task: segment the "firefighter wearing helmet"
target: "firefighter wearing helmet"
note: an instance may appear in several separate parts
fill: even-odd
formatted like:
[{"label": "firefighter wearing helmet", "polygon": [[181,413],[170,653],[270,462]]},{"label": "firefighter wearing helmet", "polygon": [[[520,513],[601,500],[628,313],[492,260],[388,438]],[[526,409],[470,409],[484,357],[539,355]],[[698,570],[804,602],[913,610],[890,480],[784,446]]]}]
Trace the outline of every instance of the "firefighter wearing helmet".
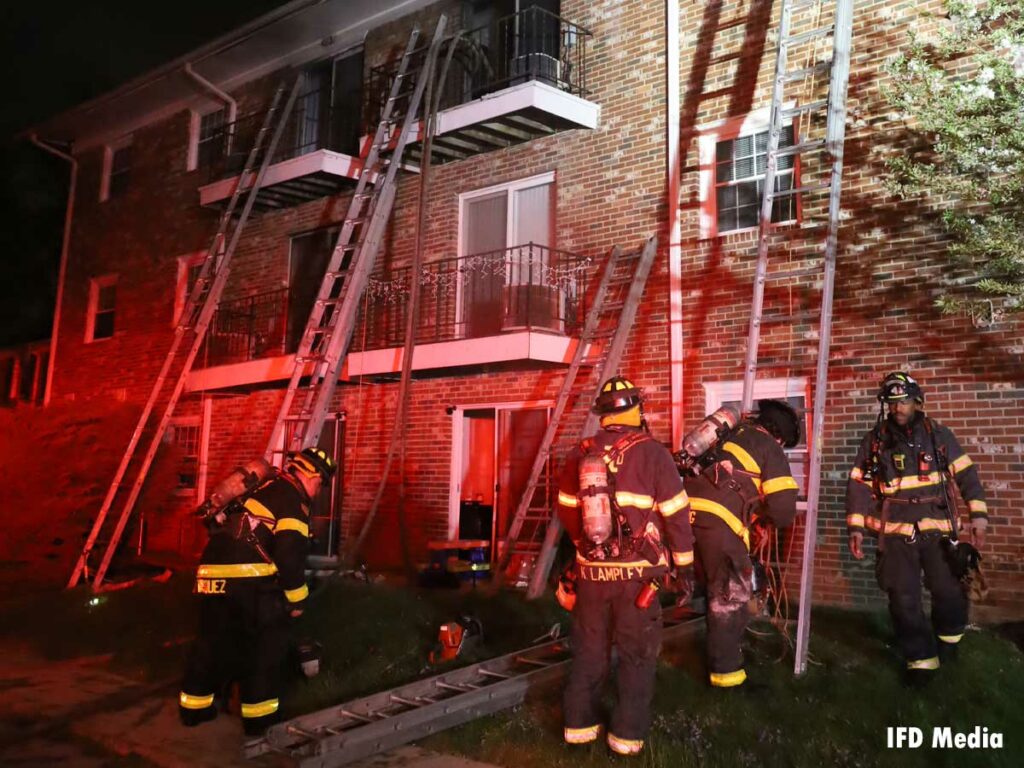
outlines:
[{"label": "firefighter wearing helmet", "polygon": [[748,605],[754,594],[754,565],[750,553],[757,536],[766,535],[764,526],[787,527],[795,517],[798,488],[783,447],[793,447],[799,442],[800,422],[795,410],[785,401],[761,399],[756,417],[744,419],[723,434],[685,484],[691,503],[698,573],[707,593],[706,631],[709,683],[715,689],[730,689],[743,684],[747,678],[741,644],[750,616]]},{"label": "firefighter wearing helmet", "polygon": [[[641,752],[649,724],[661,630],[660,607],[656,593],[660,581],[672,567],[689,572],[693,559],[688,500],[670,452],[647,433],[641,391],[627,379],[617,375],[603,383],[592,409],[600,418],[600,429],[569,454],[559,482],[558,507],[560,518],[576,549],[572,640],[573,660],[564,698],[564,738],[568,744],[586,744],[597,740],[605,729],[599,715],[603,684],[610,670],[612,646],[618,648],[617,699],[607,731],[607,744],[614,753],[632,755]],[[560,601],[567,608],[565,584],[559,590]]]},{"label": "firefighter wearing helmet", "polygon": [[202,553],[195,589],[200,601],[200,631],[188,658],[179,700],[179,714],[183,725],[194,726],[216,717],[215,697],[232,678],[240,682],[242,724],[247,735],[258,735],[278,720],[283,662],[288,650],[289,620],[301,616],[308,593],[304,572],[309,543],[309,506],[336,471],[336,464],[322,448],[308,448],[290,455],[282,472],[274,474],[248,496],[231,502],[221,525],[212,528],[209,542]]},{"label": "firefighter wearing helmet", "polygon": [[[875,427],[864,436],[849,475],[846,504],[850,551],[856,560],[865,557],[862,547],[865,529],[878,535],[876,571],[879,585],[887,594],[897,639],[907,666],[907,684],[914,686],[926,683],[940,666],[940,660],[953,661],[969,615],[965,588],[978,564],[987,521],[987,507],[976,467],[948,428],[927,417],[922,410],[925,395],[917,381],[906,372],[896,371],[885,376],[877,395],[881,410]],[[969,509],[973,544],[958,541],[956,530],[957,514],[947,483],[955,481]],[[924,615],[921,589],[922,572],[931,596],[931,621]]]}]

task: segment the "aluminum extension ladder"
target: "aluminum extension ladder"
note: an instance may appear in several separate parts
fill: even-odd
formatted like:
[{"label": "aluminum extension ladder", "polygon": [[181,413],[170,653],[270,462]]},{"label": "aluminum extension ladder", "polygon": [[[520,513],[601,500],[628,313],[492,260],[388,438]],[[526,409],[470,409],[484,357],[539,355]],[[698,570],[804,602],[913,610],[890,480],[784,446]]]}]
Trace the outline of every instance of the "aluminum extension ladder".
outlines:
[{"label": "aluminum extension ladder", "polygon": [[[242,749],[246,758],[253,758],[270,753],[282,754],[296,761],[300,768],[331,768],[359,760],[519,704],[531,686],[556,681],[568,672],[569,658],[568,641],[558,639],[542,644],[298,717],[272,726],[263,738],[247,742]],[[680,620],[668,619],[664,622],[663,639],[675,642],[698,631],[703,623],[703,617]]]},{"label": "aluminum extension ladder", "polygon": [[[817,517],[820,491],[824,417],[829,361],[846,116],[846,98],[850,64],[853,0],[836,0],[833,23],[793,35],[794,14],[821,9],[826,0],[782,0],[777,53],[771,104],[766,167],[759,226],[758,254],[744,373],[742,411],[749,412],[752,406],[762,325],[772,322],[791,324],[803,318],[787,314],[765,315],[763,306],[766,283],[786,283],[805,276],[820,277],[822,283],[807,499],[795,665],[796,675],[806,671],[813,568],[817,531]],[[800,194],[804,212],[827,195],[827,218],[821,254],[809,260],[819,262],[804,268],[769,272],[769,250],[772,233],[771,214],[775,201]],[[779,158],[799,155],[803,157],[820,152],[824,178],[800,181],[800,186],[782,191],[774,189]],[[826,97],[787,107],[787,88],[811,85],[818,76],[829,78]],[[789,62],[809,46],[831,37],[829,57],[792,70]],[[805,117],[808,133],[791,146],[779,147],[784,122]],[[814,137],[810,133],[824,121],[824,136]],[[810,164],[804,163],[805,176]]]},{"label": "aluminum extension ladder", "polygon": [[[352,339],[360,300],[367,285],[390,217],[396,191],[396,175],[422,99],[429,74],[433,69],[444,35],[446,17],[442,14],[437,23],[432,42],[420,67],[413,71],[409,67],[419,35],[419,28],[413,28],[393,82],[336,243],[295,356],[295,363],[264,456],[270,463],[278,463],[285,452],[316,445],[334,394],[341,368]],[[408,99],[407,105],[395,115],[396,103]],[[381,153],[393,146],[389,158],[385,160]],[[405,79],[411,76],[415,78],[411,91]],[[295,414],[296,399],[301,389],[302,395]],[[393,131],[400,120],[400,127],[396,139]],[[291,434],[286,434],[286,426],[292,426]]]},{"label": "aluminum extension ladder", "polygon": [[[83,578],[90,578],[89,570],[95,568],[91,577],[94,590],[100,588],[116,551],[170,420],[183,391],[186,379],[202,344],[226,284],[233,256],[296,100],[301,81],[301,74],[287,92],[285,83],[278,87],[251,148],[229,202],[222,213],[217,231],[175,329],[172,344],[159,371],[149,396],[68,582],[68,588],[73,587]],[[99,565],[92,562],[92,556],[100,547],[105,548]],[[115,517],[108,514],[117,503],[122,511]],[[144,454],[137,451],[141,443],[147,445]],[[126,477],[132,477],[131,485],[124,484]],[[153,420],[154,413],[160,413],[159,419]]]},{"label": "aluminum extension ladder", "polygon": [[[554,459],[561,460],[580,439],[593,432],[598,419],[589,409],[604,379],[617,372],[657,250],[657,239],[651,236],[639,251],[623,252],[618,246],[612,250],[597,288],[573,357],[562,384],[536,456],[524,491],[510,525],[499,561],[496,580],[504,577],[514,559],[530,571],[527,597],[533,599],[542,595],[554,559],[562,530],[557,514],[553,511]],[[580,371],[583,366],[590,366],[589,375],[578,381]]]}]

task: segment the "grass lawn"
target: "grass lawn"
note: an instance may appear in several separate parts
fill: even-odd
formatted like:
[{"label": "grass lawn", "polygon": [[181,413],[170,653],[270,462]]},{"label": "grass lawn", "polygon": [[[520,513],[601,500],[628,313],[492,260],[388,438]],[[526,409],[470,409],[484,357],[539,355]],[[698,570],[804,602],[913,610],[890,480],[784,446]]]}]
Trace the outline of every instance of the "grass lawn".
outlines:
[{"label": "grass lawn", "polygon": [[[1011,766],[1024,766],[1024,656],[1016,645],[991,631],[969,632],[962,643],[960,663],[946,669],[925,693],[909,692],[901,686],[898,658],[889,646],[890,633],[887,615],[822,609],[815,612],[811,647],[814,664],[801,680],[793,680],[791,658],[778,635],[750,636],[748,673],[764,689],[724,693],[706,688],[701,636],[666,649],[659,666],[653,725],[645,756],[632,764],[647,766]],[[461,662],[494,656],[529,644],[559,620],[565,629],[568,617],[549,599],[530,605],[511,592],[490,599],[481,592],[426,591],[334,580],[316,592],[295,634],[317,637],[325,646],[324,672],[313,680],[296,678],[282,703],[288,717],[406,682],[429,673],[424,664],[441,622],[469,612],[483,622],[486,642]],[[0,606],[0,638],[27,643],[54,659],[109,653],[115,667],[141,680],[173,679],[179,672],[195,619],[189,580],[178,576],[165,584],[151,584],[102,596],[97,604],[85,589],[8,598]],[[426,746],[508,766],[581,767],[621,764],[601,744],[570,750],[561,743],[560,689],[534,694],[524,706],[433,737]],[[966,732],[978,725],[1004,734],[1002,751],[931,750],[931,726],[947,726]],[[917,750],[886,751],[886,726],[916,726],[924,730],[925,746]]]}]

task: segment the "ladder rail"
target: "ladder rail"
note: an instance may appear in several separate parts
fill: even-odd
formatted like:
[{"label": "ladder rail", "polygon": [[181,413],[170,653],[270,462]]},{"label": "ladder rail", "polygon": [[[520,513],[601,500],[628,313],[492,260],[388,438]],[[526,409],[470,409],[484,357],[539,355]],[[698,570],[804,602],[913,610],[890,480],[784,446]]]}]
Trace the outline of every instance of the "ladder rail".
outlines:
[{"label": "ladder rail", "polygon": [[767,268],[769,239],[772,227],[772,213],[778,153],[782,127],[782,105],[788,61],[787,39],[789,34],[792,10],[790,0],[783,0],[780,15],[778,48],[772,90],[767,151],[767,159],[759,221],[758,250],[753,291],[753,300],[745,356],[741,411],[746,414],[752,410],[754,384],[756,377]]},{"label": "ladder rail", "polygon": [[174,333],[171,347],[162,364],[149,397],[138,420],[95,520],[67,584],[68,588],[75,587],[87,569],[89,558],[129,467],[164,383],[200,297],[208,293],[206,287],[210,272],[216,270],[212,265],[220,259],[219,251],[240,197],[239,191],[247,174],[251,172],[283,93],[283,87],[279,87],[276,92],[248,156],[228,204],[221,216],[217,229],[196,283],[189,295]]},{"label": "ladder rail", "polygon": [[837,252],[846,119],[846,98],[850,65],[853,7],[853,0],[836,0],[833,66],[829,90],[829,107],[826,134],[832,157],[828,228],[825,244],[825,268],[816,373],[808,481],[808,492],[801,573],[801,582],[794,667],[795,675],[806,673],[810,625],[810,613],[813,584],[813,566],[816,548],[818,507],[821,488],[825,409],[832,327],[832,316]]},{"label": "ladder rail", "polygon": [[[610,346],[598,376],[591,402],[595,399],[605,378],[618,368],[634,323],[639,306],[653,263],[657,249],[657,236],[652,236],[645,243]],[[556,554],[558,541],[561,535],[561,525],[556,511],[552,511],[551,520],[545,530],[545,539],[533,569],[527,591],[527,599],[535,599],[542,595]],[[598,422],[598,415],[589,411],[582,432],[583,437],[594,431]]]}]

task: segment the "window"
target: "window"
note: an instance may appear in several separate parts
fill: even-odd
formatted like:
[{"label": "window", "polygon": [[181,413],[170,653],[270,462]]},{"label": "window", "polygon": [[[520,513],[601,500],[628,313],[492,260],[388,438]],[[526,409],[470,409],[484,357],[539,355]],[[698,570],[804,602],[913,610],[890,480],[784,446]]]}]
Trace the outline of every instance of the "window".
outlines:
[{"label": "window", "polygon": [[194,495],[198,489],[199,481],[200,452],[202,441],[202,419],[198,416],[176,417],[168,427],[163,439],[165,444],[176,447],[178,453],[177,462],[175,492],[179,495]]},{"label": "window", "polygon": [[[799,443],[793,448],[785,449],[793,475],[799,486],[799,495],[801,499],[806,498],[806,482],[808,459],[808,427],[810,418],[809,399],[809,386],[806,378],[774,378],[755,381],[754,403],[760,398],[772,398],[787,401],[802,417]],[[739,407],[742,397],[743,380],[735,381],[704,383],[706,413],[711,413],[724,404],[733,404]]]},{"label": "window", "polygon": [[197,168],[209,168],[218,164],[223,160],[229,148],[229,132],[232,128],[227,108],[222,108],[204,114],[192,111],[189,130],[190,135],[189,150],[187,161],[187,170],[191,171]]},{"label": "window", "polygon": [[133,161],[132,142],[130,137],[104,149],[104,165],[101,183],[100,198],[101,202],[123,195],[128,189]]},{"label": "window", "polygon": [[554,172],[462,194],[460,200],[459,257],[470,257],[461,266],[460,300],[457,304],[457,323],[462,325],[461,336],[483,336],[517,327],[538,326],[558,331],[561,304],[565,298],[551,282],[549,271],[555,229]]},{"label": "window", "polygon": [[172,324],[176,325],[181,318],[181,314],[201,271],[205,256],[205,252],[198,252],[177,257],[177,272],[175,290],[174,310]]},{"label": "window", "polygon": [[[768,130],[717,142],[715,166],[715,195],[718,233],[723,233],[758,226],[767,162]],[[793,182],[794,156],[778,157],[778,167],[775,179],[775,191],[791,190]],[[795,195],[774,199],[771,219],[773,223],[796,220]],[[780,147],[793,145],[793,125],[784,127],[780,139]]]},{"label": "window", "polygon": [[117,291],[117,275],[108,275],[91,279],[86,328],[86,342],[90,342],[114,337]]},{"label": "window", "polygon": [[[741,118],[729,120],[703,129],[698,141],[700,158],[701,237],[708,238],[727,233],[758,228],[767,162],[769,109],[763,109]],[[776,192],[786,191],[798,186],[799,162],[792,155],[779,157],[775,180]],[[775,199],[772,212],[772,223],[785,223],[798,221],[800,212],[798,195],[787,195]],[[792,146],[797,139],[794,125],[783,126],[779,147]]]}]

